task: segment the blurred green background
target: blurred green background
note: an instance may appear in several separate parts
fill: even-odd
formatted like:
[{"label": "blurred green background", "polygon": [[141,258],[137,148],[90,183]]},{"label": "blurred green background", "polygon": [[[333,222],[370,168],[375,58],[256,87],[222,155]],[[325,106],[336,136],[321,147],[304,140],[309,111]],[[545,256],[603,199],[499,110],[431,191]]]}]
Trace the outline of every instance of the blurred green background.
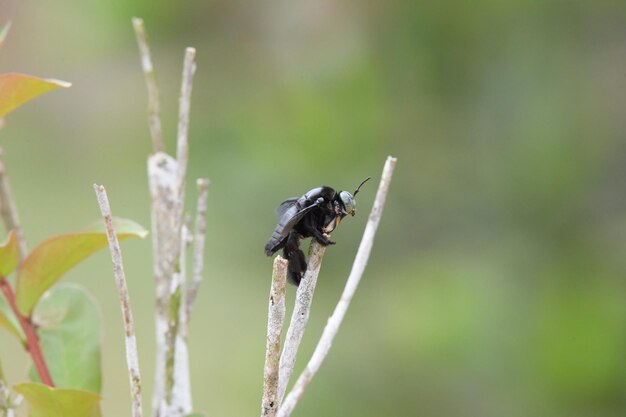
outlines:
[{"label": "blurred green background", "polygon": [[[0,72],[20,72],[72,81],[72,88],[47,94],[8,116],[0,140],[29,246],[55,234],[79,229],[100,216],[91,183],[106,185],[114,213],[150,225],[145,160],[151,149],[146,117],[146,93],[130,18],[145,18],[161,91],[163,121],[170,151],[174,144],[180,75],[184,46],[196,46],[198,67],[194,84],[190,132],[189,203],[193,207],[193,178],[210,177],[206,276],[192,319],[190,341],[195,407],[211,416],[259,415],[271,260],[261,250],[275,225],[274,206],[321,183],[350,191],[367,175],[377,178],[388,153],[400,158],[377,238],[363,281],[329,356],[295,412],[296,416],[495,416],[623,416],[626,411],[626,124],[626,2],[524,1],[284,1],[57,1],[0,0],[0,19],[14,24],[0,55]],[[98,297],[103,317],[104,412],[108,416],[131,415],[120,312],[108,254],[103,251],[72,271],[65,280],[82,284]],[[296,372],[304,366],[343,288],[377,187],[372,182],[359,194],[359,213],[333,233],[338,244],[327,252]],[[153,297],[150,239],[122,243],[137,326],[146,411],[150,400],[153,360]],[[11,382],[24,380],[29,360],[9,335],[0,333],[1,359]]]}]

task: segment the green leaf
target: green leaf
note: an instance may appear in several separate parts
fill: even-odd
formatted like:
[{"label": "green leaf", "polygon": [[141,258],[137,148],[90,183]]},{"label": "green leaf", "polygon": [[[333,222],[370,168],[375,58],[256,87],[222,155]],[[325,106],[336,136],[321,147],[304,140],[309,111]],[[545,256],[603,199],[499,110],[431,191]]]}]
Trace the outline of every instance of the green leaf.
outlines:
[{"label": "green leaf", "polygon": [[[86,231],[56,236],[48,239],[32,250],[23,262],[18,272],[16,284],[16,303],[21,313],[29,317],[35,305],[44,292],[60,279],[63,274],[96,251],[108,245],[102,221],[89,227]],[[114,224],[119,241],[130,237],[145,237],[148,233],[142,226],[130,220],[124,219],[115,219]]]},{"label": "green leaf", "polygon": [[[67,388],[80,389],[100,394],[101,386],[100,347],[101,338],[100,325],[100,315],[96,303],[88,292],[78,285],[70,284],[56,286],[43,296],[34,311],[33,320],[36,326],[41,348],[53,380],[56,386]],[[39,376],[33,367],[30,372],[31,380],[39,382]]]},{"label": "green leaf", "polygon": [[5,278],[15,270],[19,262],[19,246],[15,230],[11,230],[5,241],[0,246],[0,277]]},{"label": "green leaf", "polygon": [[44,79],[24,74],[11,73],[7,74],[0,74],[0,117],[1,117],[28,101],[42,94],[60,87],[70,87],[71,83],[53,79]]},{"label": "green leaf", "polygon": [[21,341],[25,341],[25,338],[18,323],[5,298],[3,295],[0,295],[0,327],[4,328],[14,335]]},{"label": "green leaf", "polygon": [[201,413],[191,413],[193,414],[189,414],[183,417],[206,417],[206,415]]},{"label": "green leaf", "polygon": [[80,390],[60,388],[52,388],[42,384],[36,383],[23,383],[13,387],[16,392],[23,395],[29,406],[29,417],[101,417],[100,408],[100,396],[92,393]]}]

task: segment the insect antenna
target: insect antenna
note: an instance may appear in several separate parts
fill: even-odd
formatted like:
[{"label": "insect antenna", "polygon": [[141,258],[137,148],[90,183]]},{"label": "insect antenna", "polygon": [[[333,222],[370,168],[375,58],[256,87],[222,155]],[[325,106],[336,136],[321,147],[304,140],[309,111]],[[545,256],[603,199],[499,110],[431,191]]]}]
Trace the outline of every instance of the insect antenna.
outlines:
[{"label": "insect antenna", "polygon": [[353,194],[353,196],[357,196],[356,195],[360,190],[360,189],[367,181],[371,179],[371,177],[367,177],[366,179],[361,182],[361,183],[357,188]]}]

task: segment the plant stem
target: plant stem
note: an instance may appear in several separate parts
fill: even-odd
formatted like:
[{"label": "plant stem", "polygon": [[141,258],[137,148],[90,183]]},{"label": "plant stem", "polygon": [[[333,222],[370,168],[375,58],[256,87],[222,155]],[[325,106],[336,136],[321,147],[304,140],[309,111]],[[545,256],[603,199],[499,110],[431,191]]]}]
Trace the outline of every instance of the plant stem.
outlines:
[{"label": "plant stem", "polygon": [[94,184],[94,189],[96,193],[97,199],[105,225],[111,254],[115,279],[120,300],[125,331],[126,357],[131,389],[132,405],[132,417],[142,417],[141,384],[137,346],[135,332],[134,323],[123,265],[121,250],[115,229],[114,230],[110,204],[104,186]]},{"label": "plant stem", "polygon": [[204,252],[206,232],[206,220],[209,180],[205,178],[196,180],[198,195],[195,224],[195,228],[193,240],[193,267],[192,274],[187,291],[187,296],[186,317],[187,325],[190,319],[191,311],[197,295],[199,287],[203,277],[204,265]]},{"label": "plant stem", "polygon": [[374,239],[383,210],[393,172],[397,159],[389,156],[386,161],[379,186],[371,212],[349,276],[340,299],[327,323],[310,360],[280,407],[277,414],[278,417],[289,417],[311,380],[317,372],[328,353],[345,315],[363,274],[372,249]]},{"label": "plant stem", "polygon": [[165,150],[161,125],[160,110],[159,91],[157,86],[155,73],[152,61],[143,19],[135,17],[132,21],[140,53],[142,70],[143,70],[148,92],[148,115],[150,132],[153,142],[154,153]]},{"label": "plant stem", "polygon": [[306,272],[300,283],[296,292],[296,298],[290,323],[285,338],[283,349],[280,360],[277,395],[276,398],[278,406],[282,403],[288,383],[294,371],[297,353],[308,321],[316,285],[326,247],[313,240],[311,243],[309,258]]},{"label": "plant stem", "polygon": [[279,255],[274,260],[272,279],[269,301],[268,312],[268,320],[266,346],[266,354],[264,372],[264,381],[261,412],[261,417],[275,417],[278,407],[277,400],[278,380],[278,376],[280,356],[280,345],[285,313],[285,287],[288,262]]},{"label": "plant stem", "polygon": [[0,277],[0,287],[6,298],[12,311],[17,318],[27,339],[27,348],[42,382],[50,387],[54,387],[52,379],[44,359],[40,346],[39,341],[32,323],[29,317],[25,317],[18,309],[15,300],[15,295],[9,283],[4,277]]}]

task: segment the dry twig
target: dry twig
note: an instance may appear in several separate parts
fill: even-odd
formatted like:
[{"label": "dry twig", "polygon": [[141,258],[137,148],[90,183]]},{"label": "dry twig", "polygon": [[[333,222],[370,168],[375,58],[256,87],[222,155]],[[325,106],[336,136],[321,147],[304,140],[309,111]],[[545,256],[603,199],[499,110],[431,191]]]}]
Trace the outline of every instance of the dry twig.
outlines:
[{"label": "dry twig", "polygon": [[152,401],[153,417],[178,417],[191,413],[192,405],[186,332],[188,317],[185,258],[188,230],[183,223],[186,173],[188,157],[188,128],[193,75],[195,70],[195,48],[186,48],[185,55],[180,100],[176,159],[165,153],[161,135],[160,120],[158,116],[158,93],[144,28],[141,19],[133,18],[142,60],[142,65],[148,86],[150,125],[155,151],[148,159],[148,173],[152,207],[151,211],[154,260],[153,264],[156,290],[155,326],[156,330],[156,358],[154,378],[154,389]]},{"label": "dry twig", "polygon": [[262,400],[261,417],[274,417],[278,409],[277,395],[278,383],[278,373],[280,357],[280,343],[285,313],[285,291],[287,268],[288,262],[279,255],[274,260],[273,271],[268,310],[268,321],[266,347],[266,354],[264,372],[264,383]]},{"label": "dry twig", "polygon": [[132,21],[140,53],[142,70],[143,70],[148,92],[148,115],[150,131],[153,143],[154,152],[164,151],[165,150],[162,132],[160,113],[159,91],[157,86],[155,73],[143,20],[140,18],[134,17]]},{"label": "dry twig", "polygon": [[107,237],[112,258],[114,273],[121,304],[125,332],[126,352],[126,357],[131,388],[132,403],[133,405],[132,413],[133,417],[142,417],[141,388],[141,381],[139,369],[138,354],[131,306],[124,271],[121,251],[115,230],[114,230],[111,211],[105,188],[94,184],[94,188],[106,228]]},{"label": "dry twig", "polygon": [[190,320],[191,311],[196,298],[199,287],[203,277],[204,267],[204,252],[206,232],[206,220],[209,179],[197,179],[197,184],[198,196],[195,223],[195,231],[193,241],[193,268],[191,277],[187,292],[187,320]]},{"label": "dry twig", "polygon": [[188,136],[190,113],[191,96],[193,77],[196,69],[195,56],[196,51],[195,48],[188,47],[185,51],[179,102],[179,116],[177,136],[177,144],[176,157],[178,164],[178,190],[179,198],[183,203],[184,199],[184,190],[188,158]]},{"label": "dry twig", "polygon": [[297,353],[308,321],[315,288],[323,257],[326,247],[313,240],[311,244],[310,255],[306,272],[300,283],[296,293],[296,297],[294,309],[286,336],[284,347],[280,360],[277,399],[279,407],[282,402],[290,378],[294,370]]},{"label": "dry twig", "polygon": [[341,297],[325,328],[312,356],[304,370],[294,385],[293,389],[285,399],[278,412],[278,417],[289,417],[306,388],[318,370],[328,353],[342,321],[346,313],[352,298],[355,293],[366,266],[372,248],[375,235],[378,226],[396,162],[396,158],[388,157],[385,164],[376,197],[351,271]]}]

